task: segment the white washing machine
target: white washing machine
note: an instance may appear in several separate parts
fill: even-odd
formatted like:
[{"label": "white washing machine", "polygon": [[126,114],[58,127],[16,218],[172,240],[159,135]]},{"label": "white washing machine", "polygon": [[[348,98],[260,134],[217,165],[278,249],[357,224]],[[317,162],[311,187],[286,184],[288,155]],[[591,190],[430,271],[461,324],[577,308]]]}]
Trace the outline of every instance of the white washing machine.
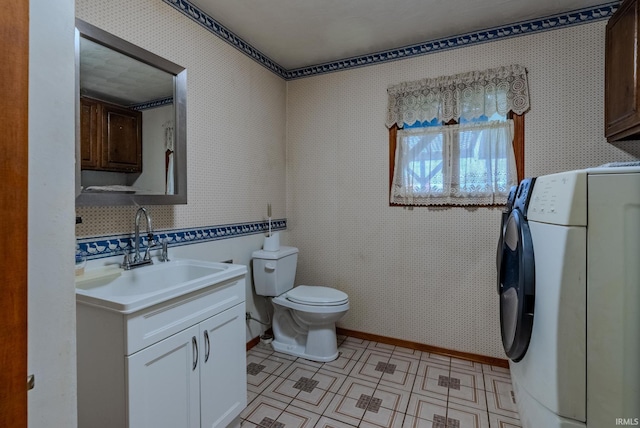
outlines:
[{"label": "white washing machine", "polygon": [[510,360],[511,375],[523,428],[597,428],[639,424],[640,412],[640,167],[616,166],[566,172],[524,180],[518,187],[514,199],[507,205],[510,211],[503,216],[503,231],[498,255],[502,343]]}]

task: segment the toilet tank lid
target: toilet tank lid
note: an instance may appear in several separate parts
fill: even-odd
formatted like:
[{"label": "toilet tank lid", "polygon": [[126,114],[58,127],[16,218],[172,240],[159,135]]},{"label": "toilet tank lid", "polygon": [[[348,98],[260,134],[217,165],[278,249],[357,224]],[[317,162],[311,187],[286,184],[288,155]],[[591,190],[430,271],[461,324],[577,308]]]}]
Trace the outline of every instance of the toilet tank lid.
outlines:
[{"label": "toilet tank lid", "polygon": [[294,254],[298,252],[298,248],[294,247],[281,246],[278,251],[255,250],[252,254],[252,258],[257,259],[277,260],[290,255]]}]

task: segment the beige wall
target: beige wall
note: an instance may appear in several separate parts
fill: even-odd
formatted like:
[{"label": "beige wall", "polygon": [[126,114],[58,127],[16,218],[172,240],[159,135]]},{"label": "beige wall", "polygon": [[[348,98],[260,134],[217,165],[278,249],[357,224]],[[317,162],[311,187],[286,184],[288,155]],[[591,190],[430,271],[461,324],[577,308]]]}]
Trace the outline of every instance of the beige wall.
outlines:
[{"label": "beige wall", "polygon": [[437,53],[416,58],[293,81],[287,85],[287,190],[289,238],[299,248],[298,283],[322,284],[342,289],[350,295],[351,310],[340,324],[345,328],[413,341],[456,350],[504,358],[500,338],[495,268],[495,257],[500,210],[483,208],[472,210],[461,208],[407,210],[388,206],[388,135],[385,127],[387,86],[401,82],[519,63],[528,68],[532,110],[526,115],[526,152],[525,175],[532,176],[640,157],[640,148],[631,155],[607,143],[603,137],[604,21]]},{"label": "beige wall", "polygon": [[76,427],[76,373],[75,294],[73,281],[74,155],[75,122],[74,107],[74,0],[51,1],[47,0],[30,0],[29,63],[29,118],[28,251],[28,372],[35,375],[35,388],[28,392],[28,426],[32,428],[41,427]]}]

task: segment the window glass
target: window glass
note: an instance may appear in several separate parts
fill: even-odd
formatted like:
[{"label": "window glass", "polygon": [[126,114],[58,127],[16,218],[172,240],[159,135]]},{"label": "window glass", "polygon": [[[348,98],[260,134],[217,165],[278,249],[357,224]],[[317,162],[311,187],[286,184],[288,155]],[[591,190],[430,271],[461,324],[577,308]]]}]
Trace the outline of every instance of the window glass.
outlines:
[{"label": "window glass", "polygon": [[513,146],[513,121],[501,115],[495,121],[491,118],[483,117],[462,124],[444,125],[412,126],[398,131],[390,202],[403,205],[490,205],[502,203],[512,185],[516,184],[517,174]]}]

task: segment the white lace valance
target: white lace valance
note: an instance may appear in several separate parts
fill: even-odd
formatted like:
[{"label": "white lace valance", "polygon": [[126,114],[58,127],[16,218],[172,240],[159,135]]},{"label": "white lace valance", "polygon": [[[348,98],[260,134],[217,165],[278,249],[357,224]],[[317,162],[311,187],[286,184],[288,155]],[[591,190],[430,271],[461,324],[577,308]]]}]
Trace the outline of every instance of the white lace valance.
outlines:
[{"label": "white lace valance", "polygon": [[510,111],[520,115],[529,109],[529,96],[526,69],[518,64],[482,71],[476,71],[450,76],[444,76],[397,84],[388,88],[389,105],[386,125],[389,129],[396,123],[400,129],[406,123],[411,125],[418,121],[423,122],[435,119],[445,123],[453,119],[473,119],[484,115],[490,117],[497,112],[504,115]]}]

